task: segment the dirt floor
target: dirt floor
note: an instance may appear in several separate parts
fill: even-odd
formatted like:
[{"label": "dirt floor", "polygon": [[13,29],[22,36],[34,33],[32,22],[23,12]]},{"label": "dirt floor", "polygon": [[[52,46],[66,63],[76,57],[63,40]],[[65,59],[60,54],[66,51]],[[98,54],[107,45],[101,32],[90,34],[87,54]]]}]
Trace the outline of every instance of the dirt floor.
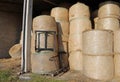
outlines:
[{"label": "dirt floor", "polygon": [[[110,81],[99,81],[91,79],[86,77],[81,73],[80,73],[77,71],[69,71],[63,74],[61,74],[55,77],[54,78],[58,80],[65,80],[67,82],[120,82],[120,78],[115,78]],[[0,59],[0,70],[10,70],[16,75],[18,75],[20,71],[20,66],[21,62],[20,58],[15,58],[17,59],[11,58],[9,59]]]},{"label": "dirt floor", "polygon": [[11,58],[9,59],[0,59],[0,70],[11,70],[13,73],[18,74],[20,72],[21,64],[21,58]]},{"label": "dirt floor", "polygon": [[[81,73],[80,73],[77,71],[69,71],[67,72],[61,76],[57,78],[59,79],[63,79],[69,82],[113,82],[111,81],[102,81],[91,79],[85,76]],[[116,82],[120,82],[120,81],[114,81]]]}]

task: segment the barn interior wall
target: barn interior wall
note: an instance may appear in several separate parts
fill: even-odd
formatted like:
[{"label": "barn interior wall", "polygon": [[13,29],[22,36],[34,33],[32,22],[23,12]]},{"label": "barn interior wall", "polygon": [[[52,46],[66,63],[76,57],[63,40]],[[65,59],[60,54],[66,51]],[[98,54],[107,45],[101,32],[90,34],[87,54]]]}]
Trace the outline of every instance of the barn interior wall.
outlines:
[{"label": "barn interior wall", "polygon": [[[22,27],[22,16],[21,12],[18,11],[19,7],[18,9],[18,6],[13,5],[9,4],[5,5],[7,4],[2,4],[0,3],[1,8],[0,9],[0,58],[6,58],[10,57],[9,53],[8,53],[10,48],[14,45],[14,44],[19,43],[20,35]],[[12,9],[13,8],[15,9]]]}]

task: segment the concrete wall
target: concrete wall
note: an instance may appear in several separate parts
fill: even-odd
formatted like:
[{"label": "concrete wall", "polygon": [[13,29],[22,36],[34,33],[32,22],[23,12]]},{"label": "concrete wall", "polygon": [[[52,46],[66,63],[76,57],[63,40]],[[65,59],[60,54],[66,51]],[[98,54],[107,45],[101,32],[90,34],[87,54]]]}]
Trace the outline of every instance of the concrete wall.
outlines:
[{"label": "concrete wall", "polygon": [[21,18],[22,20],[22,15],[20,13],[6,12],[0,11],[0,58],[6,58],[10,57],[9,53],[8,52],[9,50],[14,44],[19,43],[20,35],[22,26],[22,22]]}]

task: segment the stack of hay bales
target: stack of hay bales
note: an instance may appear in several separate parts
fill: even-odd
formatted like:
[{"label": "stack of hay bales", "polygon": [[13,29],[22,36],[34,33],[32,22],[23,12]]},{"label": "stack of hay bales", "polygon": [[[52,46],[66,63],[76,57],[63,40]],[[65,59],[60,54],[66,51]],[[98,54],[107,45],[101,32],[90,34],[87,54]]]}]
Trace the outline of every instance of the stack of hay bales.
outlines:
[{"label": "stack of hay bales", "polygon": [[99,19],[97,21],[97,27],[96,25],[95,29],[101,29],[112,30],[113,31],[118,30],[120,25],[119,24],[119,20],[118,20],[120,17],[120,8],[117,2],[109,1],[105,2],[104,2],[100,4],[100,7],[98,11],[98,15]]},{"label": "stack of hay bales", "polygon": [[83,60],[82,53],[82,33],[83,31],[91,29],[91,22],[89,18],[90,18],[90,16],[89,7],[82,3],[78,3],[80,2],[77,3],[70,7],[69,12],[70,29],[69,40],[69,55],[70,53],[69,58],[69,60],[70,70],[81,71],[82,71],[83,67],[82,64],[83,66],[82,61],[83,61],[82,58]]},{"label": "stack of hay bales", "polygon": [[120,30],[116,31],[114,33],[114,56],[115,70],[115,75],[116,77],[120,77]]},{"label": "stack of hay bales", "polygon": [[120,49],[119,44],[119,31],[117,31],[120,27],[119,18],[120,20],[120,10],[119,3],[111,1],[106,1],[108,2],[104,2],[100,4],[100,7],[98,12],[98,16],[99,18],[97,20],[97,27],[96,25],[95,29],[103,29],[110,30],[114,31],[114,50],[115,54],[114,55],[114,59],[115,61],[114,60],[115,66],[115,76],[120,76],[120,72],[119,68],[120,66],[119,61],[120,63],[119,58],[119,47]]},{"label": "stack of hay bales", "polygon": [[58,49],[60,60],[61,68],[65,68],[68,67],[69,63],[68,65],[68,43],[69,29],[69,23],[68,19],[69,21],[68,16],[68,9],[66,8],[60,7],[56,7],[52,9],[51,12],[51,17],[52,15],[55,19],[57,24],[58,30]]},{"label": "stack of hay bales", "polygon": [[[44,74],[53,73],[53,72],[58,70],[59,69],[58,54],[57,38],[57,26],[54,18],[50,16],[46,15],[40,15],[42,16],[38,16],[33,19],[33,33],[31,43],[31,53],[32,53],[31,57],[32,71],[33,73]],[[35,31],[54,31],[55,33],[56,34],[50,33],[49,35],[49,32],[45,38],[45,34],[43,33],[40,34],[40,37],[36,37],[36,39],[35,36],[36,36]],[[42,50],[38,52],[35,49],[35,47],[38,48],[37,46],[39,43],[40,48],[44,48],[45,50]],[[54,51],[48,50],[46,50],[46,47],[48,48],[52,48],[53,50]],[[36,40],[37,44],[35,46],[35,42]]]},{"label": "stack of hay bales", "polygon": [[113,33],[112,31],[102,30],[90,30],[92,31],[87,31],[83,32],[83,71],[84,75],[90,78],[100,80],[109,80],[113,78],[114,74],[114,63],[113,54],[114,56],[113,51]]}]

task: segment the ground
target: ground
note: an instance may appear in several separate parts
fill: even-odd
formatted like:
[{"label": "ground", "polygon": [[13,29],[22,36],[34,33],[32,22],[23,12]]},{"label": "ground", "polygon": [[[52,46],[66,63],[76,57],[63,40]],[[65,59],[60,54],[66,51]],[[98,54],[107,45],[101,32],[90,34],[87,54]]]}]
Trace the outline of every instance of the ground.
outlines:
[{"label": "ground", "polygon": [[[93,79],[91,79],[84,76],[83,74],[76,71],[69,71],[65,73],[61,73],[61,74],[59,74],[58,76],[55,76],[56,77],[40,76],[40,75],[34,75],[34,74],[30,74],[31,77],[34,78],[31,81],[28,81],[28,82],[120,82],[120,78],[115,78],[112,80],[111,81],[97,81],[97,80],[93,80]],[[6,81],[6,82],[27,82],[23,80],[20,80],[18,81],[18,77],[20,72],[20,64],[21,64],[21,61],[20,58],[0,59],[0,73],[1,75],[0,75],[0,82],[5,82],[4,79],[1,80],[1,78],[4,78],[7,79],[7,77],[9,77],[8,79],[9,81]],[[8,75],[11,74],[10,78]],[[10,72],[10,73],[9,73]],[[53,79],[54,79],[54,80]]]},{"label": "ground", "polygon": [[0,70],[12,70],[12,72],[16,72],[14,73],[20,72],[20,68],[21,64],[20,66],[21,62],[21,59],[19,58],[11,58],[7,59],[0,59]]}]

